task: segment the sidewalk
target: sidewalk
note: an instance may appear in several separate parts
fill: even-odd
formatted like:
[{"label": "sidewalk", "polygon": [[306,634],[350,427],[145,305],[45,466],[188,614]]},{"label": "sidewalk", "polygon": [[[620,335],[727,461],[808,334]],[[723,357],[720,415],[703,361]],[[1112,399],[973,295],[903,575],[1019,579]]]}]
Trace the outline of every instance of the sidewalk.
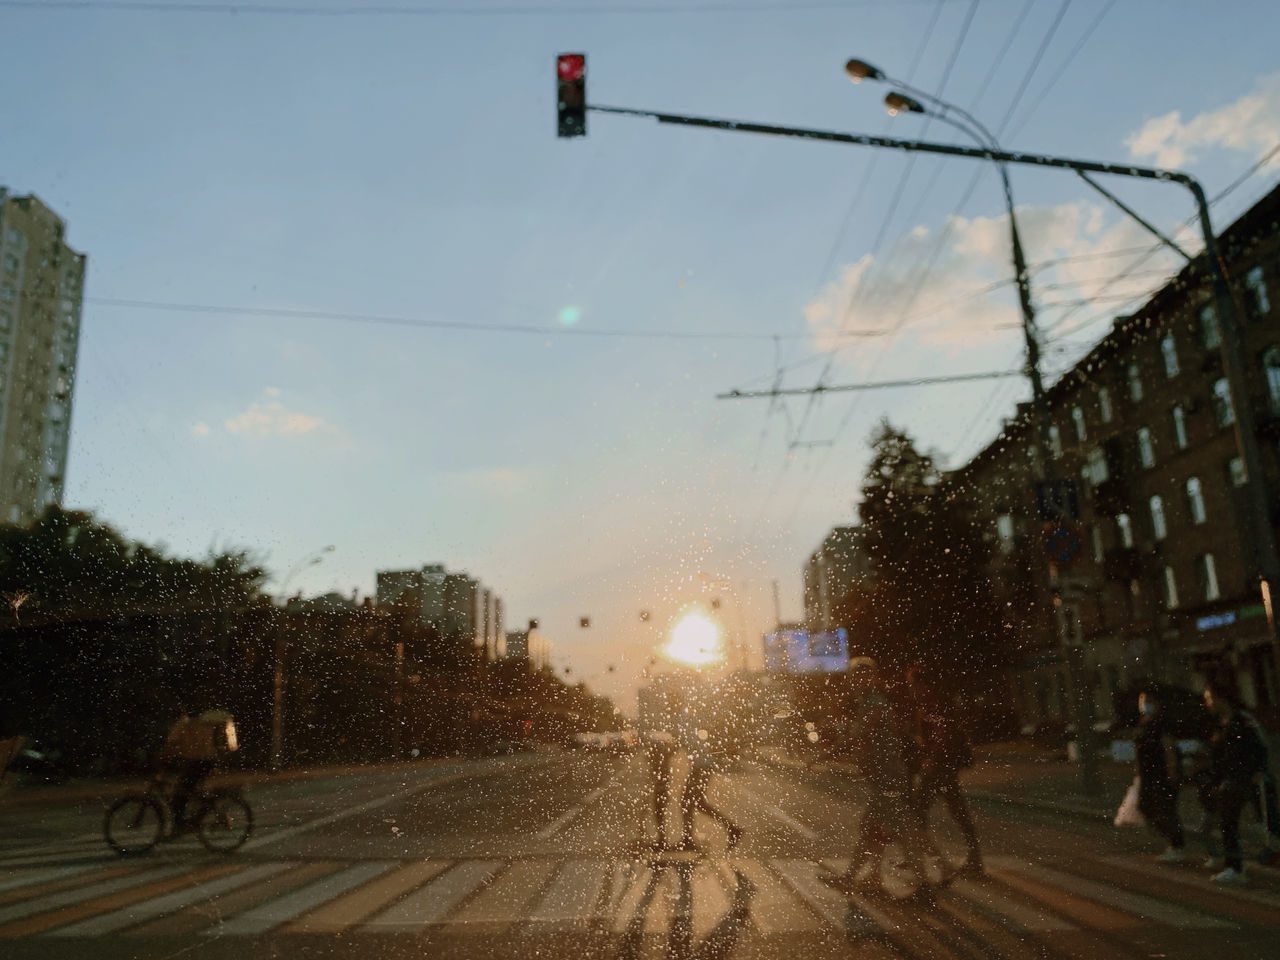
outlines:
[{"label": "sidewalk", "polygon": [[[1100,758],[1098,768],[1099,791],[1091,796],[1082,790],[1079,765],[1067,761],[1061,752],[1037,748],[1020,742],[975,747],[975,766],[961,772],[960,781],[966,796],[976,801],[1042,811],[1082,821],[1109,825],[1135,775],[1133,765]],[[862,776],[855,764],[837,760],[823,760],[809,764],[778,750],[760,756],[765,762],[784,767],[836,773],[859,780]],[[1267,835],[1252,811],[1246,809],[1241,822],[1241,839],[1247,860],[1255,867],[1257,853],[1267,847]],[[1187,829],[1189,847],[1199,850],[1194,830],[1203,815],[1193,791],[1184,789],[1180,795],[1180,818]]]}]

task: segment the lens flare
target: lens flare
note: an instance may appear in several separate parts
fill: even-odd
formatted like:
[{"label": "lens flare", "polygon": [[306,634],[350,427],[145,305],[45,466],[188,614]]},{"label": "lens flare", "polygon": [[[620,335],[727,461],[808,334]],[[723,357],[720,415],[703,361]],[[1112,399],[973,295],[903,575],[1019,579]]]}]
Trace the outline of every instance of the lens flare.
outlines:
[{"label": "lens flare", "polygon": [[581,315],[580,309],[574,306],[566,306],[560,310],[558,317],[560,323],[565,326],[571,326],[575,325],[579,322]]},{"label": "lens flare", "polygon": [[720,632],[716,623],[702,614],[690,613],[683,617],[674,627],[664,650],[665,654],[672,659],[690,666],[701,666],[722,660],[723,654],[720,644]]}]

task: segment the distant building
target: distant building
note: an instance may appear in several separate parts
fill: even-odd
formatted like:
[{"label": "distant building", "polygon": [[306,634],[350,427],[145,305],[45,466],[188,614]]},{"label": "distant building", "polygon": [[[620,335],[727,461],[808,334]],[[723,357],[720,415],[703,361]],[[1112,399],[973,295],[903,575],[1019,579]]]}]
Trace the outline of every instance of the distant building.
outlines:
[{"label": "distant building", "polygon": [[460,653],[470,656],[484,646],[484,618],[482,589],[478,581],[464,573],[449,573],[444,578],[444,600],[445,610],[443,632],[450,641],[455,644]]},{"label": "distant building", "polygon": [[506,655],[505,608],[504,602],[501,597],[494,596],[493,625],[494,648],[490,660],[502,660]]},{"label": "distant building", "polygon": [[507,631],[505,635],[505,659],[514,660],[529,660],[529,633],[525,631]]},{"label": "distant building", "polygon": [[81,316],[86,257],[64,243],[65,223],[34,196],[16,197],[0,186],[0,522],[30,524],[50,505],[60,504],[64,488]]},{"label": "distant building", "polygon": [[804,599],[804,628],[813,633],[834,630],[851,624],[839,622],[841,606],[858,590],[865,588],[871,576],[870,562],[863,545],[863,533],[859,526],[840,526],[832,529],[806,562],[803,573]]},{"label": "distant building", "polygon": [[379,571],[376,575],[376,602],[379,607],[396,607],[410,614],[424,625],[442,628],[446,619],[445,590],[446,573],[443,564],[430,564],[418,570],[390,571]]}]

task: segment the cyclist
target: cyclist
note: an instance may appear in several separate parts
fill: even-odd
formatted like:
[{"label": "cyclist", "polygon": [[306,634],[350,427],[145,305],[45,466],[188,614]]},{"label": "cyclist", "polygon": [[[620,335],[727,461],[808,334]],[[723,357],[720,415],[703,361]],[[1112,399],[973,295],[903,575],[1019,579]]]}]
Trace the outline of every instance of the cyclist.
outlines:
[{"label": "cyclist", "polygon": [[228,712],[220,710],[207,710],[194,718],[185,712],[170,728],[159,756],[159,774],[174,779],[172,806],[175,830],[181,830],[188,826],[188,807],[191,796],[195,794],[220,760],[239,749],[234,720]]}]

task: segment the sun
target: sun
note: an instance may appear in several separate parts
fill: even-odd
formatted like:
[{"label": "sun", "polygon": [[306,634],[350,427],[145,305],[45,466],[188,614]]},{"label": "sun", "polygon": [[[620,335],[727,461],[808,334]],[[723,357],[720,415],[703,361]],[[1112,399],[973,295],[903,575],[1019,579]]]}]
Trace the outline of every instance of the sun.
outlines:
[{"label": "sun", "polygon": [[716,662],[724,658],[720,643],[720,630],[716,623],[706,616],[698,613],[689,613],[677,622],[663,652],[672,659],[691,666],[700,666]]}]

